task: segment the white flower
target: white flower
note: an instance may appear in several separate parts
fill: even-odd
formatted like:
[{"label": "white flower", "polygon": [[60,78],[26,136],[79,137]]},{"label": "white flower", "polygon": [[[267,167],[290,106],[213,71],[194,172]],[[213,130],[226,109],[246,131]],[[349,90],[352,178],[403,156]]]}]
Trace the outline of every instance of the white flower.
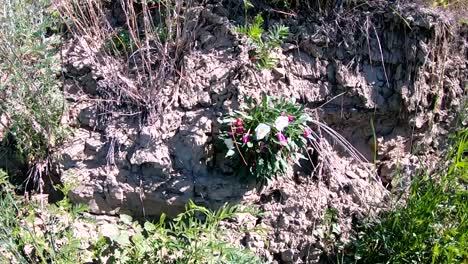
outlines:
[{"label": "white flower", "polygon": [[255,131],[257,140],[261,140],[262,139],[269,134],[270,130],[271,130],[270,126],[267,125],[263,123],[261,123],[256,127]]},{"label": "white flower", "polygon": [[225,139],[224,142],[228,149],[233,149],[234,147],[234,143],[232,139],[228,138],[229,139]]},{"label": "white flower", "polygon": [[284,128],[288,126],[289,120],[287,116],[279,116],[275,121],[275,128],[279,131],[283,131]]}]

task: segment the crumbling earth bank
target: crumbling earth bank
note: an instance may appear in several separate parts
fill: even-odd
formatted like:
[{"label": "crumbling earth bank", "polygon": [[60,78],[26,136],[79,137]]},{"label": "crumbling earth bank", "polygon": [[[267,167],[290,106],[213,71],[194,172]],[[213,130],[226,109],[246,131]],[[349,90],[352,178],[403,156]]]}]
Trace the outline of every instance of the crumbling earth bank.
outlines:
[{"label": "crumbling earth bank", "polygon": [[[300,169],[287,177],[278,179],[260,191],[250,183],[240,182],[213,144],[217,133],[217,117],[240,106],[245,95],[259,98],[261,92],[287,97],[299,98],[313,114],[344,135],[371,161],[376,153],[379,176],[385,185],[392,187],[404,187],[407,177],[397,181],[394,177],[396,167],[408,177],[420,166],[418,156],[427,157],[432,167],[456,116],[467,78],[466,33],[441,12],[410,4],[379,1],[353,6],[328,16],[306,13],[288,17],[269,12],[269,26],[280,22],[290,27],[291,35],[281,50],[274,51],[279,60],[278,66],[271,70],[258,71],[251,65],[247,41],[232,34],[237,17],[243,13],[233,1],[213,2],[204,6],[194,6],[185,23],[192,23],[193,47],[184,54],[180,76],[174,76],[163,88],[159,100],[173,103],[146,121],[136,111],[127,115],[128,108],[103,108],[113,81],[105,71],[109,66],[84,58],[104,56],[96,50],[88,49],[85,39],[74,39],[63,52],[68,63],[67,70],[66,90],[70,105],[69,124],[77,129],[61,150],[62,180],[76,180],[80,184],[71,194],[72,201],[88,204],[94,214],[160,215],[163,211],[170,216],[180,213],[189,199],[215,209],[226,202],[259,205],[265,215],[251,220],[254,225],[265,227],[267,234],[262,236],[247,232],[243,238],[233,239],[273,261],[285,263],[317,263],[324,251],[333,251],[332,241],[348,242],[352,220],[386,206],[388,198],[380,183],[371,181],[365,167],[354,162],[337,148],[334,167],[312,178]],[[337,216],[328,222],[323,220],[328,209],[334,211]],[[137,82],[134,75],[115,78]],[[374,147],[374,132],[378,143]]]}]

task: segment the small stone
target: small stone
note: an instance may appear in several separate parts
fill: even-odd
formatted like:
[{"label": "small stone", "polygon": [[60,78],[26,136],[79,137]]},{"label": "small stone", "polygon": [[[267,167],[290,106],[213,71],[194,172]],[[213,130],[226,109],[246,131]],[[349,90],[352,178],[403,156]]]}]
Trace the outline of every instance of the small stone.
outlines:
[{"label": "small stone", "polygon": [[288,216],[282,215],[279,218],[278,223],[279,227],[284,228],[288,227],[289,223],[289,219],[286,217]]},{"label": "small stone", "polygon": [[81,126],[84,127],[95,127],[97,124],[97,115],[95,107],[91,106],[81,110],[80,114],[79,112],[78,120]]},{"label": "small stone", "polygon": [[284,68],[273,68],[273,75],[274,73],[277,77],[282,78],[286,76],[286,72]]},{"label": "small stone", "polygon": [[345,173],[349,178],[356,179],[360,178],[357,174],[350,170],[347,170]]},{"label": "small stone", "polygon": [[294,258],[294,253],[291,249],[287,249],[289,250],[286,250],[281,253],[281,257],[282,261],[289,262],[293,262]]},{"label": "small stone", "polygon": [[120,232],[118,226],[114,224],[105,224],[100,227],[100,233],[105,237],[112,238],[117,237]]}]

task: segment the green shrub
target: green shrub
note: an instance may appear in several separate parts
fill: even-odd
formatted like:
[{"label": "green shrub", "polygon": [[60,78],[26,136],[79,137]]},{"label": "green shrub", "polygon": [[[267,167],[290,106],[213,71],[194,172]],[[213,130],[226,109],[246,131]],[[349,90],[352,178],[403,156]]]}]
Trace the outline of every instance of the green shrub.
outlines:
[{"label": "green shrub", "polygon": [[253,51],[254,53],[252,57],[258,69],[270,69],[276,66],[278,59],[272,56],[271,53],[274,48],[280,48],[284,40],[288,37],[289,33],[289,29],[282,25],[276,26],[266,34],[266,39],[264,39],[263,18],[259,13],[255,18],[252,24],[238,27],[234,30],[241,34],[246,36],[248,40],[248,44],[253,47]]},{"label": "green shrub", "polygon": [[261,182],[269,180],[279,174],[284,173],[291,168],[291,161],[296,163],[305,158],[300,152],[307,144],[309,140],[317,140],[312,135],[312,131],[307,127],[307,122],[311,120],[309,116],[303,112],[303,107],[299,104],[295,103],[295,100],[286,100],[279,98],[264,95],[261,102],[254,102],[251,98],[246,99],[246,107],[240,111],[235,111],[219,121],[222,124],[220,138],[225,143],[227,150],[226,156],[234,160],[241,173],[255,176],[257,180]]},{"label": "green shrub", "polygon": [[104,44],[104,47],[106,51],[112,53],[110,54],[118,55],[127,54],[132,52],[132,51],[136,49],[136,47],[131,38],[130,33],[128,30],[124,29],[119,29],[121,30],[117,30]]},{"label": "green shrub", "polygon": [[0,113],[8,122],[8,134],[12,136],[12,142],[27,161],[32,164],[44,160],[50,155],[50,151],[66,134],[60,122],[64,108],[64,99],[62,94],[58,75],[60,71],[58,48],[60,37],[52,33],[57,31],[59,27],[56,16],[50,13],[50,1],[46,0],[34,1],[10,0],[0,0],[0,40],[0,80]]}]

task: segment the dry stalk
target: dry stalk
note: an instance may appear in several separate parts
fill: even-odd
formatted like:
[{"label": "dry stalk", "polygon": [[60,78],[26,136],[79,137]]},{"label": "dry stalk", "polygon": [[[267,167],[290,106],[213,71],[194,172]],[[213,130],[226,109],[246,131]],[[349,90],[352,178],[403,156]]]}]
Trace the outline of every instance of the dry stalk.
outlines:
[{"label": "dry stalk", "polygon": [[[55,5],[63,20],[67,24],[73,40],[83,48],[91,65],[98,68],[99,73],[106,81],[106,87],[100,87],[100,95],[107,103],[101,108],[118,112],[123,101],[132,102],[133,108],[145,109],[145,113],[154,116],[157,112],[170,105],[171,101],[167,97],[174,94],[166,89],[177,89],[177,86],[167,86],[168,79],[177,80],[177,73],[182,69],[181,60],[193,41],[194,29],[187,28],[186,22],[196,17],[196,13],[189,15],[191,8],[191,2],[164,0],[157,4],[146,1],[137,4],[132,0],[120,0],[112,4],[96,0],[56,0]],[[113,21],[111,14],[114,10],[122,16],[120,23]],[[128,33],[129,40],[121,40],[117,34],[122,31]],[[124,52],[119,51],[119,46],[123,46]]]}]

